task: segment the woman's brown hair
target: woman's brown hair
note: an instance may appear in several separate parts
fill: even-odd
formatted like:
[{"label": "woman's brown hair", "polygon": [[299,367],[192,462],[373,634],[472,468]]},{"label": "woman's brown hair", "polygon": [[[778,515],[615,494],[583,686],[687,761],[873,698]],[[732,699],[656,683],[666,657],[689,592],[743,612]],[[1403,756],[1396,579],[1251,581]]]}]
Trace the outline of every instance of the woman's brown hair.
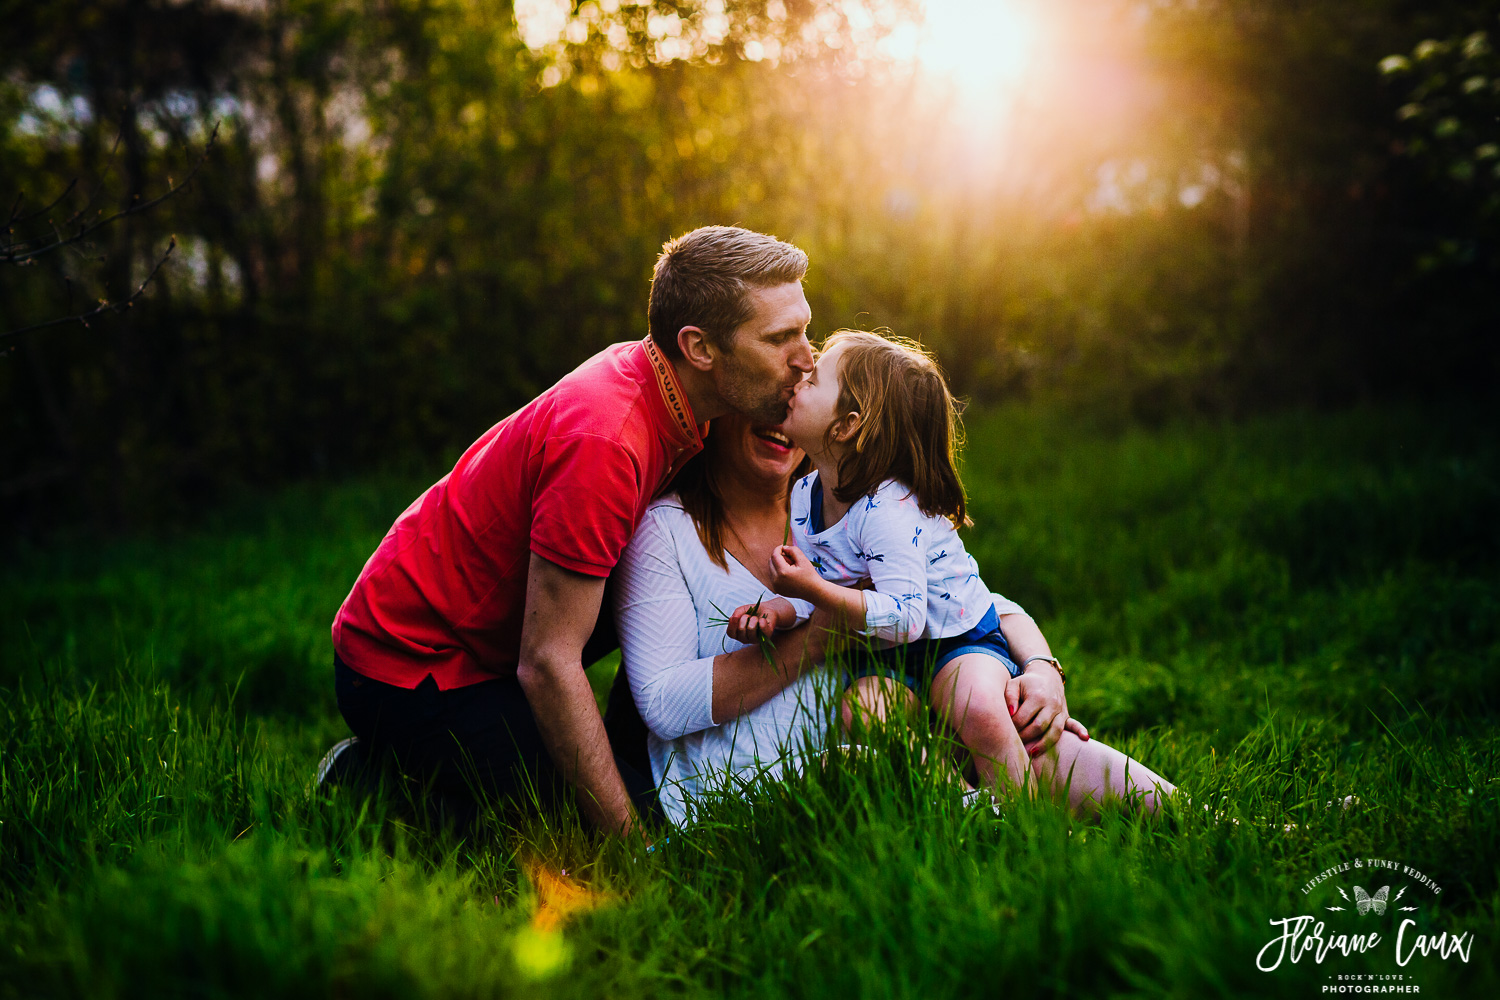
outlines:
[{"label": "woman's brown hair", "polygon": [[722,499],[709,464],[709,450],[712,446],[712,428],[709,439],[705,441],[705,448],[686,462],[673,481],[670,488],[677,494],[683,510],[692,518],[701,543],[714,563],[727,571],[724,538],[725,522]]},{"label": "woman's brown hair", "polygon": [[934,358],[917,342],[896,336],[842,329],[831,335],[823,347],[824,354],[842,344],[838,376],[841,387],[835,409],[840,418],[856,411],[861,419],[848,453],[840,460],[835,498],[846,504],[875,493],[885,480],[894,479],[906,486],[925,515],[946,517],[957,527],[969,526],[965,493],[957,471],[957,455],[963,441],[958,407]]}]

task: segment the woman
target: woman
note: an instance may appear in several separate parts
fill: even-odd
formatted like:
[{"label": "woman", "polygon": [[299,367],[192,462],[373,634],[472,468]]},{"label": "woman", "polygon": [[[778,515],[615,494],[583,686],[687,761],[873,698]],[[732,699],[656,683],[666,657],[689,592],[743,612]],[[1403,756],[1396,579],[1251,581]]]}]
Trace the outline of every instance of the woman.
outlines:
[{"label": "woman", "polygon": [[[788,486],[804,456],[775,427],[757,426],[736,415],[715,421],[704,451],[674,480],[675,491],[652,504],[619,564],[613,599],[629,688],[649,733],[648,751],[663,810],[675,825],[691,821],[694,797],[731,776],[777,775],[786,752],[817,747],[825,727],[811,665],[821,659],[828,623],[818,613],[765,648],[737,643],[727,638],[725,614],[771,593],[768,555],[785,540],[788,521]],[[1148,809],[1175,788],[1150,770],[1089,737],[1083,726],[1068,717],[1061,675],[1051,662],[1033,661],[1008,691],[1018,731],[1032,756],[1034,772],[1044,787],[1066,788],[1070,805],[1080,809],[1110,796],[1139,795]],[[1016,662],[1051,654],[1040,631],[1019,606],[996,596],[996,611]]]}]

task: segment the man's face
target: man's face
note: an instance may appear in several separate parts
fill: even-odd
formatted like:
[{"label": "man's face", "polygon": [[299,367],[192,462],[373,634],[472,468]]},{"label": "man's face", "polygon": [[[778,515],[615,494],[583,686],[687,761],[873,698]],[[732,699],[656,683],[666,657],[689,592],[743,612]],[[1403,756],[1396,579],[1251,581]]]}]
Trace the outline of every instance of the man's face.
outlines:
[{"label": "man's face", "polygon": [[813,353],[805,334],[812,315],[799,281],[749,290],[748,295],[752,315],[733,332],[729,352],[716,355],[713,370],[716,388],[726,404],[755,423],[778,424],[787,416],[789,402],[799,383],[813,368]]}]

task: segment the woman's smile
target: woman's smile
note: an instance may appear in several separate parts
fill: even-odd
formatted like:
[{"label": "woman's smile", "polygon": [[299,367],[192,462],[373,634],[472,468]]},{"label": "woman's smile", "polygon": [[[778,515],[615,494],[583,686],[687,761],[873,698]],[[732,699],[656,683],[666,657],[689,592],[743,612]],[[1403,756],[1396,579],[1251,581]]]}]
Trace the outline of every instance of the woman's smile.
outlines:
[{"label": "woman's smile", "polygon": [[755,426],[751,428],[752,435],[760,442],[760,446],[779,457],[790,453],[793,447],[791,440],[776,427]]},{"label": "woman's smile", "polygon": [[741,414],[733,413],[714,420],[711,434],[716,441],[714,465],[722,470],[731,470],[738,476],[751,478],[774,490],[784,487],[786,479],[803,458],[803,453],[796,446],[781,424],[752,422]]}]

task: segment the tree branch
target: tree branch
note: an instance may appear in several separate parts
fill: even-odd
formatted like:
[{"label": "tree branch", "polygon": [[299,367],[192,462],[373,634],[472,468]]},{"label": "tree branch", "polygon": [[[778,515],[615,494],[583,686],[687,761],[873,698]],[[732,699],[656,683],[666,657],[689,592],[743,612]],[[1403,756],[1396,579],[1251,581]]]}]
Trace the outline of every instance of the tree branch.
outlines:
[{"label": "tree branch", "polygon": [[69,196],[77,184],[77,178],[73,178],[59,195],[50,203],[27,215],[22,216],[21,211],[24,195],[18,194],[7,223],[7,229],[15,225],[24,224],[49,212]]},{"label": "tree branch", "polygon": [[[181,182],[171,183],[166,191],[154,199],[133,205],[92,223],[83,224],[70,236],[65,236],[55,228],[49,236],[36,240],[24,240],[7,244],[0,251],[0,265],[26,266],[43,256],[83,240],[93,233],[124,217],[145,212],[172,197],[189,185],[206,161],[217,138],[219,123],[215,124],[202,153]],[[71,182],[68,189],[48,207],[27,217],[33,218],[59,203],[74,186]],[[64,223],[64,228],[74,225],[88,205]],[[13,209],[11,222],[7,228],[19,221]],[[56,322],[67,322],[77,317],[70,317]]]},{"label": "tree branch", "polygon": [[178,245],[172,236],[164,253],[134,292],[125,299],[114,302],[102,299],[97,307],[84,313],[62,317],[7,331],[0,332],[0,341],[37,330],[59,325],[76,322],[88,329],[90,320],[108,312],[119,313],[129,308],[142,294]]}]

